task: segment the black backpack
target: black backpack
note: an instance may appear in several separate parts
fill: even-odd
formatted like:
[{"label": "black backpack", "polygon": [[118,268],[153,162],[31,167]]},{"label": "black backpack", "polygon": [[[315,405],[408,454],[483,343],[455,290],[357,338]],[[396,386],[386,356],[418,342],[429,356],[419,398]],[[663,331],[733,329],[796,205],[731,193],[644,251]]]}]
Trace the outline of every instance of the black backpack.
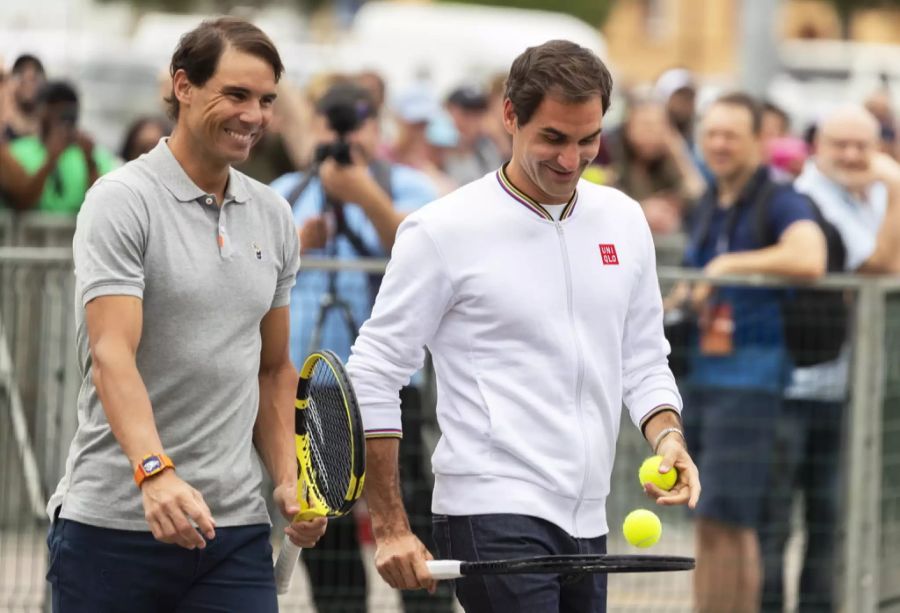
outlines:
[{"label": "black backpack", "polygon": [[[785,344],[795,366],[805,367],[834,360],[838,357],[847,339],[849,314],[844,292],[803,287],[797,287],[786,291],[782,299],[782,310]],[[816,203],[808,196],[801,194],[807,199],[817,222],[825,237],[827,248],[827,273],[845,271],[846,250],[840,233],[835,226],[824,217]],[[772,194],[780,186],[768,179],[762,187],[753,205],[755,209],[755,235],[760,245],[774,245],[778,239],[767,219]]]}]

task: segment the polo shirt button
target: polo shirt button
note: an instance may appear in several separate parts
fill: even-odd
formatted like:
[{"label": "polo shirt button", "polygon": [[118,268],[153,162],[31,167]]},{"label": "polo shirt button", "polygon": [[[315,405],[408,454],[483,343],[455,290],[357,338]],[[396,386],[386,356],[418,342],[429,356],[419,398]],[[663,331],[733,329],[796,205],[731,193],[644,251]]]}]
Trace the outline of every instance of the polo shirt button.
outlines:
[{"label": "polo shirt button", "polygon": [[207,197],[205,201],[205,202],[207,205],[211,205],[213,204],[213,200],[211,197]]}]

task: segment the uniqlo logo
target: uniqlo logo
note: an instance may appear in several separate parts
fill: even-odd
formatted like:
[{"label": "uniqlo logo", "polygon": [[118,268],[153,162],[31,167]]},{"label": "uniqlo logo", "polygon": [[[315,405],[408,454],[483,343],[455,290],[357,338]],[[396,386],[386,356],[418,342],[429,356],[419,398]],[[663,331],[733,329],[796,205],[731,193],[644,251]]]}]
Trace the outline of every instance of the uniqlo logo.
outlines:
[{"label": "uniqlo logo", "polygon": [[619,261],[617,256],[616,249],[614,244],[599,244],[599,246],[603,265],[618,265]]}]

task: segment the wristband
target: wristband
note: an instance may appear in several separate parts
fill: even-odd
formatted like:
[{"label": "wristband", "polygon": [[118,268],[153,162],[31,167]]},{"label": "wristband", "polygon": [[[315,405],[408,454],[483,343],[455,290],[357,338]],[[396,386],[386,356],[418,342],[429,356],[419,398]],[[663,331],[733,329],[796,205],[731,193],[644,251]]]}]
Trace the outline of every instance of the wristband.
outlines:
[{"label": "wristband", "polygon": [[663,438],[669,434],[673,433],[677,433],[682,438],[686,446],[686,439],[683,431],[676,427],[669,427],[664,429],[656,436],[654,441],[652,447],[654,454],[657,454],[657,450]]}]

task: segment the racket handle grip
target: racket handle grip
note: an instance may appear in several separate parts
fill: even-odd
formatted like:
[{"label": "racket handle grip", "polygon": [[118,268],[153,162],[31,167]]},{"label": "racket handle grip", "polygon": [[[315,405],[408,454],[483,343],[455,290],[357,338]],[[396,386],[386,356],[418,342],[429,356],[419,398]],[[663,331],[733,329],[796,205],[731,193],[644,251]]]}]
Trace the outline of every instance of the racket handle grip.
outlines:
[{"label": "racket handle grip", "polygon": [[463,576],[461,569],[462,562],[458,560],[431,560],[426,562],[427,567],[434,580],[443,580],[456,579]]},{"label": "racket handle grip", "polygon": [[291,541],[289,537],[285,536],[274,568],[275,581],[278,594],[284,594],[289,590],[291,583],[295,567],[302,549]]}]

